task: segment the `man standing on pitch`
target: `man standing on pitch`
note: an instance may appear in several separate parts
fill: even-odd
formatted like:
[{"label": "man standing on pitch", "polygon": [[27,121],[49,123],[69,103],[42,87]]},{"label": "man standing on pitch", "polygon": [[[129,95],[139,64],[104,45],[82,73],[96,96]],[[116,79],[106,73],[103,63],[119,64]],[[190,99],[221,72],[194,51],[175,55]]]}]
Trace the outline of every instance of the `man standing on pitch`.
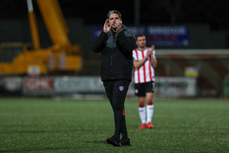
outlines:
[{"label": "man standing on pitch", "polygon": [[[136,47],[134,34],[128,30],[126,26],[122,24],[122,18],[120,12],[116,10],[112,10],[107,13],[107,18],[104,24],[103,30],[100,34],[95,43],[92,49],[96,52],[101,52],[102,56],[101,67],[101,78],[103,82],[105,88],[106,94],[111,104],[114,114],[115,130],[114,134],[111,138],[107,138],[107,142],[115,146],[126,145],[130,145],[130,140],[128,137],[124,109],[124,103],[128,89],[131,79],[133,65],[132,56],[132,50]],[[120,134],[122,134],[122,138],[120,142]]]},{"label": "man standing on pitch", "polygon": [[[155,54],[155,48],[152,44],[151,48],[146,47],[146,39],[144,35],[140,35],[136,36],[136,43],[138,47],[138,48],[133,50],[133,58],[134,62],[133,62],[135,70],[134,73],[134,81],[135,95],[138,96],[139,106],[139,113],[142,124],[139,128],[140,129],[149,128],[153,128],[154,127],[152,123],[151,123],[153,115],[154,107],[153,99],[154,93],[154,79],[155,81],[154,69],[157,65],[157,62]],[[147,106],[145,109],[145,96],[147,102]],[[146,108],[147,110],[147,118],[146,115]]]}]

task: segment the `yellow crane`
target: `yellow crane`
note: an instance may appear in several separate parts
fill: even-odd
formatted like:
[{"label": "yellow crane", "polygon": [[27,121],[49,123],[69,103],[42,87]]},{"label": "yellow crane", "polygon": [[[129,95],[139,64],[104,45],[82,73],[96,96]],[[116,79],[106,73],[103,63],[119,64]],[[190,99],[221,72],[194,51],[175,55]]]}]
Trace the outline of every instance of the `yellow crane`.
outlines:
[{"label": "yellow crane", "polygon": [[53,45],[47,48],[41,48],[37,26],[34,12],[33,7],[32,0],[27,0],[28,10],[28,14],[30,26],[32,41],[32,49],[26,44],[0,44],[0,75],[25,74],[37,74],[35,75],[63,72],[71,72],[78,71],[82,69],[82,57],[80,54],[80,46],[71,43],[68,38],[68,29],[65,22],[63,15],[57,0],[36,0],[40,10],[46,27],[50,37]]}]

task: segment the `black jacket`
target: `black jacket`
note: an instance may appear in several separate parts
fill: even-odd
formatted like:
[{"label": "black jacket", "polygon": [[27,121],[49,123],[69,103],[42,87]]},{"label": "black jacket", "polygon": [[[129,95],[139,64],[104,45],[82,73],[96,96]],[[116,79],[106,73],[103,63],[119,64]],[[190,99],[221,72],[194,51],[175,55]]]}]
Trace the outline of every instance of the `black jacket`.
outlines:
[{"label": "black jacket", "polygon": [[127,29],[126,26],[123,25],[122,31],[118,33],[114,33],[111,29],[108,33],[101,32],[95,43],[92,49],[96,52],[101,52],[102,54],[101,67],[101,78],[103,81],[106,80],[131,80],[132,76],[132,71],[133,65],[132,58],[133,60],[132,54],[132,50],[136,47],[135,38],[134,34]]}]

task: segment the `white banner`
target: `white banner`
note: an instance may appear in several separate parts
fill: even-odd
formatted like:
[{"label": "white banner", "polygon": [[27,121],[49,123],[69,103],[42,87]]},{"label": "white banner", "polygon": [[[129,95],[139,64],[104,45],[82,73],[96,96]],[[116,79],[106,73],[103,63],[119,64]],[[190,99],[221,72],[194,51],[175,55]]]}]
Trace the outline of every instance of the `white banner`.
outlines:
[{"label": "white banner", "polygon": [[65,76],[67,77],[55,77],[54,84],[54,88],[55,92],[60,93],[105,93],[104,87],[100,77],[90,77],[86,76],[82,77],[71,77]]},{"label": "white banner", "polygon": [[2,79],[2,83],[4,87],[6,90],[11,92],[16,91],[20,91],[22,86],[22,78],[18,77],[6,77]]},{"label": "white banner", "polygon": [[[184,97],[192,97],[196,96],[196,79],[194,78],[178,77],[156,77],[155,88],[155,97],[173,98]],[[92,93],[105,94],[105,92],[103,84],[100,77],[90,77],[86,76],[84,77],[55,77],[54,82],[54,89],[56,93],[83,93],[88,94]],[[128,93],[128,96],[133,96],[134,94],[134,89],[133,82],[130,86]]]},{"label": "white banner", "polygon": [[155,96],[158,97],[192,97],[196,96],[196,80],[195,78],[177,77],[156,77],[155,84]]},{"label": "white banner", "polygon": [[[25,78],[24,81],[24,93],[28,93],[27,94],[31,93],[39,95],[40,94],[56,94],[54,95],[63,94],[105,94],[105,90],[103,84],[100,77],[94,77],[84,76],[80,77],[64,76],[58,76],[56,77],[45,77]],[[191,97],[195,97],[196,95],[196,79],[194,78],[178,77],[156,77],[154,90],[155,88],[155,97],[162,98],[170,98]],[[133,82],[132,82],[129,88],[128,95],[129,96],[134,96],[134,89]]]}]

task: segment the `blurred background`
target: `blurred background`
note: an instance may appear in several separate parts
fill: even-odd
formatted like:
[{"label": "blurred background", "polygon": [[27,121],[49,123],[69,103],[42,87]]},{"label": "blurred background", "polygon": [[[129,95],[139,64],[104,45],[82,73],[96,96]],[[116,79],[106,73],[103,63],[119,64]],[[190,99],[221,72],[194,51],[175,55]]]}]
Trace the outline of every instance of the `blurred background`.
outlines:
[{"label": "blurred background", "polygon": [[[123,23],[129,27],[135,34],[142,33],[146,35],[148,46],[155,45],[158,64],[156,70],[156,98],[227,98],[229,95],[229,19],[229,1],[221,0],[216,1],[212,0],[193,1],[177,0],[128,0],[124,1],[118,0],[109,2],[104,0],[91,1],[87,0],[82,1],[68,0],[0,0],[0,96],[71,96],[104,95],[104,91],[102,83],[100,80],[100,54],[97,54],[92,51],[92,45],[101,30],[109,10],[116,9],[122,13]],[[128,96],[133,96],[133,86],[131,85]]]}]

